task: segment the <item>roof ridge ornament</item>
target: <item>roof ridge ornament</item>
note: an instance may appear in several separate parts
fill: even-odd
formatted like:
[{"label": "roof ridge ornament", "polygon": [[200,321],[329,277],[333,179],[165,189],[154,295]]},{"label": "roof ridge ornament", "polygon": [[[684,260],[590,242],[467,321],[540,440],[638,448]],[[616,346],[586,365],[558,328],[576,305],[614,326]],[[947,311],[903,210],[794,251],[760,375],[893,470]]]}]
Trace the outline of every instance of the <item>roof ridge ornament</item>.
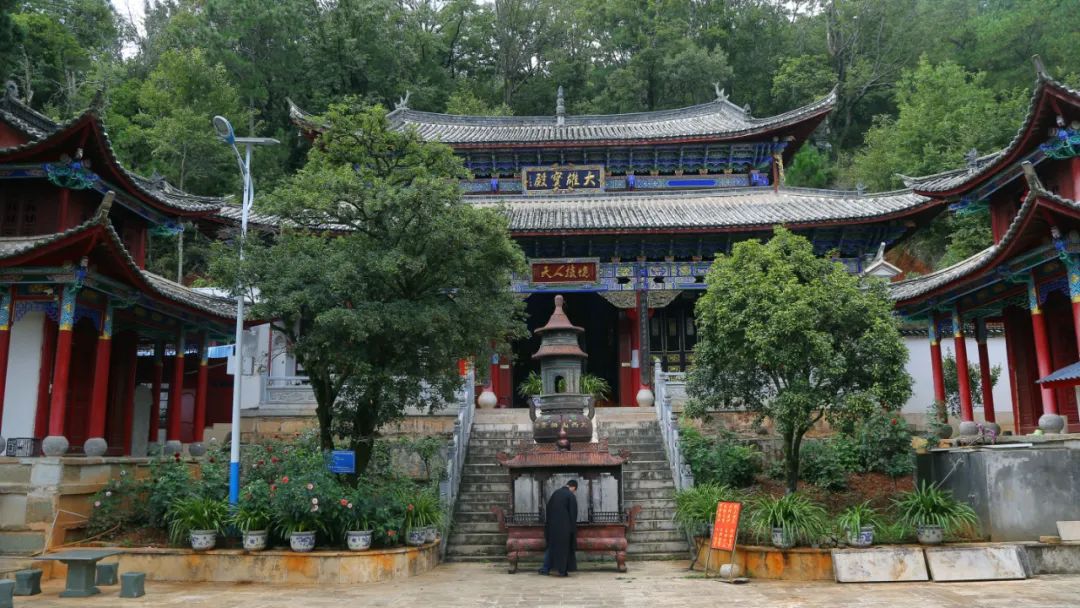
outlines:
[{"label": "roof ridge ornament", "polygon": [[18,100],[18,86],[15,80],[10,79],[5,82],[5,96],[10,99],[14,100]]},{"label": "roof ridge ornament", "polygon": [[724,102],[728,101],[728,97],[724,88],[721,88],[719,81],[713,83],[715,93],[717,102]]},{"label": "roof ridge ornament", "polygon": [[108,217],[111,207],[116,195],[114,190],[109,190],[104,196],[97,210],[96,210],[94,218],[95,222],[104,222]]},{"label": "roof ridge ornament", "polygon": [[406,110],[410,108],[408,106],[411,94],[411,91],[407,89],[404,96],[399,98],[398,102],[395,105],[395,110]]},{"label": "roof ridge ornament", "polygon": [[746,116],[750,116],[751,114],[751,107],[749,103],[747,103],[743,106],[742,110]]},{"label": "roof ridge ornament", "polygon": [[560,85],[557,90],[556,109],[556,118],[557,126],[565,126],[565,107],[564,90],[562,86]]},{"label": "roof ridge ornament", "polygon": [[1045,189],[1030,160],[1027,160],[1021,163],[1025,178],[1030,190],[1038,194],[1044,193]]},{"label": "roof ridge ornament", "polygon": [[978,161],[979,157],[977,148],[973,147],[964,154],[964,159],[966,163],[968,174],[974,174],[978,169]]},{"label": "roof ridge ornament", "polygon": [[1033,54],[1032,59],[1037,76],[1040,80],[1049,80],[1050,76],[1046,69],[1044,62],[1039,54]]}]

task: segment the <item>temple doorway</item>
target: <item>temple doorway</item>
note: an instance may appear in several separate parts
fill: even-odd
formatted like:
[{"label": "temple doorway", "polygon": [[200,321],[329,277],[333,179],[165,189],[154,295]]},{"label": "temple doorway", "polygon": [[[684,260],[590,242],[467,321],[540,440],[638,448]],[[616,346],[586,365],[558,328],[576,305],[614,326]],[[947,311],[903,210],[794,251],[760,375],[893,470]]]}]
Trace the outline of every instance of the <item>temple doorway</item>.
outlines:
[{"label": "temple doorway", "polygon": [[[581,347],[589,356],[585,363],[584,372],[603,378],[612,388],[608,399],[597,402],[597,406],[611,406],[620,403],[618,375],[619,366],[618,353],[618,310],[597,293],[564,293],[564,309],[571,322],[585,329],[580,338]],[[533,293],[526,298],[527,320],[530,338],[513,343],[512,385],[512,407],[528,407],[526,399],[518,394],[517,388],[525,381],[531,371],[539,373],[539,363],[532,359],[532,355],[539,348],[540,340],[533,332],[547,321],[554,307],[554,293]]]}]

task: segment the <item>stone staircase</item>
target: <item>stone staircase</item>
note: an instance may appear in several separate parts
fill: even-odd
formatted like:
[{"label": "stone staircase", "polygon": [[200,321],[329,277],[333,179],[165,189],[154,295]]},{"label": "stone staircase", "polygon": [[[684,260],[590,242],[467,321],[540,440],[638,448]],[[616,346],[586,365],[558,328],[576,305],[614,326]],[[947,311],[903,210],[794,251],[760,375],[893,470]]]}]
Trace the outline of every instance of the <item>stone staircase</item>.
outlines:
[{"label": "stone staircase", "polygon": [[[628,560],[686,559],[690,555],[685,537],[672,521],[674,510],[674,485],[663,449],[656,420],[643,411],[632,417],[597,416],[598,436],[608,439],[611,450],[615,452],[625,448],[631,451],[631,461],[623,468],[624,508],[641,505],[636,529],[629,536]],[[474,426],[465,462],[460,492],[447,547],[447,561],[495,561],[505,559],[506,534],[499,531],[495,517],[490,511],[492,506],[508,506],[510,498],[510,476],[506,469],[498,465],[495,456],[500,451],[512,451],[524,441],[531,441],[531,425],[526,418],[510,418],[508,414],[497,422],[484,422],[480,415]]]}]

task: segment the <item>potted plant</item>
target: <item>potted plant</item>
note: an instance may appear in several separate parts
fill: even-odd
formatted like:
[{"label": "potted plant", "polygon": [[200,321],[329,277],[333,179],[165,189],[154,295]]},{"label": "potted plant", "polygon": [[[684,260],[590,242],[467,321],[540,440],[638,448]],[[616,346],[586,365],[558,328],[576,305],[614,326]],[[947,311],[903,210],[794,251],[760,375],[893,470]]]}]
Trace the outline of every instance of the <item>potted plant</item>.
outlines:
[{"label": "potted plant", "polygon": [[412,502],[413,510],[407,513],[407,517],[411,519],[410,525],[423,532],[423,539],[421,543],[437,541],[439,530],[444,522],[444,512],[439,495],[434,490],[426,490],[417,495]]},{"label": "potted plant", "polygon": [[710,537],[718,502],[741,502],[742,496],[739,492],[725,485],[710,483],[702,483],[678,492],[675,497],[676,506],[675,510],[674,521],[691,536]]},{"label": "potted plant", "polygon": [[360,489],[350,498],[341,498],[338,502],[340,528],[345,537],[347,548],[352,551],[362,551],[371,548],[373,537],[373,530],[370,523],[371,509],[371,502],[366,491]]},{"label": "potted plant", "polygon": [[974,532],[978,525],[978,517],[970,506],[955,499],[950,491],[941,490],[939,486],[923,481],[913,490],[901,494],[894,502],[900,521],[915,529],[918,540],[921,544],[941,544],[946,533]]},{"label": "potted plant", "polygon": [[225,501],[196,496],[191,496],[177,501],[167,513],[170,541],[174,544],[180,544],[186,537],[194,550],[206,550],[214,548],[217,536],[228,516],[228,507]]},{"label": "potted plant", "polygon": [[766,496],[757,499],[752,505],[749,523],[752,530],[760,537],[770,537],[773,545],[782,549],[787,549],[799,542],[807,543],[814,542],[824,535],[826,527],[826,513],[823,507],[796,493],[791,493],[778,498]]},{"label": "potted plant", "polygon": [[854,547],[867,547],[872,545],[874,541],[875,531],[880,524],[880,517],[877,511],[870,506],[869,501],[847,507],[838,517],[837,522],[842,532],[846,537],[847,543]]},{"label": "potted plant", "polygon": [[266,548],[268,537],[268,528],[270,523],[269,484],[262,480],[255,480],[246,485],[241,494],[241,501],[229,519],[229,522],[242,532],[242,547],[248,551],[259,551]]},{"label": "potted plant", "polygon": [[284,476],[271,486],[271,501],[275,526],[282,537],[289,539],[291,549],[296,552],[310,552],[315,546],[317,532],[324,529],[322,507],[316,484],[311,481],[290,479],[288,476]]}]

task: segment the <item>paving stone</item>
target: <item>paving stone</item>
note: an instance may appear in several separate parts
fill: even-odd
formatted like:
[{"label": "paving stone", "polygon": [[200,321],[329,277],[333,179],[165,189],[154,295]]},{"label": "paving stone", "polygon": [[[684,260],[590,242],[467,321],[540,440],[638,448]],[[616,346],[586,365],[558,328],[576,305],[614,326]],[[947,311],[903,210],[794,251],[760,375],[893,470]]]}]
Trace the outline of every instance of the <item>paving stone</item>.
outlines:
[{"label": "paving stone", "polygon": [[893,582],[910,581],[928,581],[929,577],[922,548],[918,547],[875,547],[864,549],[835,549],[831,551],[836,582],[844,583]]},{"label": "paving stone", "polygon": [[999,580],[1010,580],[1027,578],[1024,549],[1015,545],[985,545],[962,547],[926,547],[925,552],[931,578],[936,582]]}]

